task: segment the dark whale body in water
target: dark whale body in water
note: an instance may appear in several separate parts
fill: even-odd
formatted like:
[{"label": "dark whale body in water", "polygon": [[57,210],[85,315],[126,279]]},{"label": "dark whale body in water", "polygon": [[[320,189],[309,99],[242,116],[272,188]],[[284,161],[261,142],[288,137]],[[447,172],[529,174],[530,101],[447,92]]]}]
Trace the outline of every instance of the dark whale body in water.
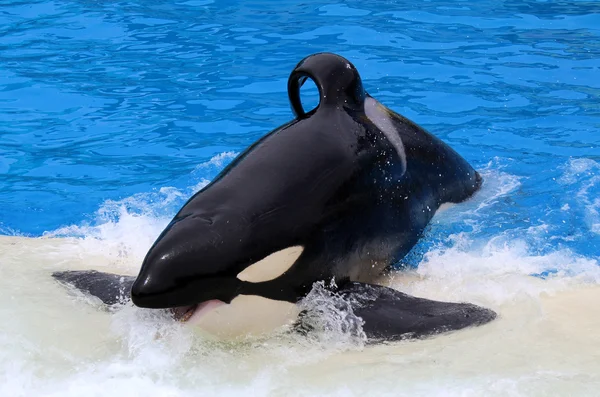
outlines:
[{"label": "dark whale body in water", "polygon": [[[437,210],[443,203],[459,203],[471,197],[481,186],[481,177],[462,157],[446,144],[414,123],[386,108],[365,92],[358,71],[349,61],[335,54],[321,53],[304,58],[293,70],[288,81],[288,95],[296,119],[266,135],[241,154],[215,179],[185,204],[151,247],[136,278],[96,272],[57,272],[56,278],[98,297],[108,304],[114,304],[115,291],[131,291],[132,303],[141,307],[172,310],[188,317],[209,301],[228,303],[240,295],[254,295],[295,304],[308,293],[315,282],[335,280],[337,293],[353,302],[354,313],[362,318],[364,331],[371,340],[393,340],[410,336],[421,336],[486,323],[496,317],[493,311],[466,303],[447,303],[412,297],[375,283],[377,278],[410,251]],[[299,88],[308,77],[314,81],[319,91],[320,101],[315,109],[305,112],[300,101]],[[252,272],[270,255],[291,249],[298,253],[281,268]]]}]

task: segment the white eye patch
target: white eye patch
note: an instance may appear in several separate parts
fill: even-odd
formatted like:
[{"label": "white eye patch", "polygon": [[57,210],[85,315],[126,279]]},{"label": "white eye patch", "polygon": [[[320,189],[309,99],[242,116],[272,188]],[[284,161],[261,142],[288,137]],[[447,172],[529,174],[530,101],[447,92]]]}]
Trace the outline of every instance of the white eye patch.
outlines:
[{"label": "white eye patch", "polygon": [[293,246],[273,253],[261,260],[251,265],[238,274],[237,278],[242,281],[257,283],[272,280],[280,276],[288,270],[296,261],[302,253],[305,248],[301,246]]}]

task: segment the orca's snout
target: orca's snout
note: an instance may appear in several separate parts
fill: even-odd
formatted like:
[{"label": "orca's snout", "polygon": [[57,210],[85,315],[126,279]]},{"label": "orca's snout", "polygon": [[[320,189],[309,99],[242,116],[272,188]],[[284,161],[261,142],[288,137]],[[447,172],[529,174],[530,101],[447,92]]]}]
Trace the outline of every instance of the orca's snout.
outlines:
[{"label": "orca's snout", "polygon": [[211,267],[212,259],[191,258],[172,249],[169,253],[163,252],[154,248],[149,253],[145,259],[139,274],[131,288],[131,300],[138,307],[158,309],[179,307],[195,305],[206,301],[217,300],[229,303],[240,293],[242,282],[233,275],[226,273],[202,272],[201,270]]},{"label": "orca's snout", "polygon": [[167,304],[168,298],[164,298],[168,293],[168,288],[153,279],[151,276],[140,273],[133,284],[131,290],[131,299],[134,304],[139,307],[150,308],[164,308]]},{"label": "orca's snout", "polygon": [[143,262],[141,269],[131,289],[131,299],[135,306],[154,309],[190,305],[198,303],[194,289],[192,285],[198,276],[193,273],[189,264],[192,260],[185,256],[185,250],[175,244],[166,245],[164,240],[159,240],[149,251]]},{"label": "orca's snout", "polygon": [[141,273],[133,284],[131,290],[131,300],[136,306],[145,308],[160,309],[190,306],[209,301],[216,300],[229,303],[241,292],[242,282],[234,277],[208,277],[186,278],[160,278],[156,279],[153,274],[147,274]]},{"label": "orca's snout", "polygon": [[240,262],[239,241],[244,241],[245,229],[239,227],[232,216],[227,218],[190,215],[180,217],[171,222],[147,253],[138,276],[131,287],[131,300],[137,306],[147,308],[169,308],[193,305],[215,299],[228,303],[237,295],[240,281],[235,277],[238,272],[236,266]]}]

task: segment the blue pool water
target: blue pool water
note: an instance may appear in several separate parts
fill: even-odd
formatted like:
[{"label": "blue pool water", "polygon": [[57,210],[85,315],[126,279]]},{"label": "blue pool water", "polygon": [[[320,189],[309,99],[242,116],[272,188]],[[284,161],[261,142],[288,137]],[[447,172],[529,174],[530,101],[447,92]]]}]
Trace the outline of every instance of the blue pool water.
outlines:
[{"label": "blue pool water", "polygon": [[[600,310],[600,6],[600,1],[520,0],[427,1],[159,0],[0,0],[0,396],[145,396],[457,396],[558,395],[597,396],[600,385]],[[221,342],[192,327],[175,323],[163,313],[129,306],[107,313],[90,301],[54,282],[49,273],[56,270],[91,269],[135,274],[150,245],[184,201],[255,140],[292,118],[285,89],[289,72],[304,56],[321,51],[337,52],[356,64],[368,92],[383,104],[417,122],[451,145],[483,174],[484,186],[473,199],[436,215],[421,242],[402,262],[417,269],[395,274],[389,285],[408,294],[437,300],[470,302],[496,310],[499,319],[487,325],[423,340],[368,347],[350,334],[327,294],[317,287],[301,304],[318,306],[330,331],[304,338],[285,334],[285,325],[267,336]],[[206,324],[220,330],[241,319],[255,325],[268,325],[269,308],[236,315],[230,304],[210,313]],[[13,238],[1,235],[74,237],[78,239]],[[314,104],[316,91],[307,89],[303,99]]]},{"label": "blue pool water", "polygon": [[388,1],[370,0],[341,2],[168,0],[103,2],[3,0],[0,7],[0,233],[31,236],[88,234],[105,223],[124,224],[125,215],[167,220],[194,190],[213,177],[231,158],[261,136],[292,118],[285,91],[288,74],[300,59],[313,52],[330,51],[344,55],[356,65],[370,94],[387,106],[421,124],[464,156],[485,175],[489,198],[463,214],[457,210],[458,221],[432,227],[418,254],[433,244],[454,244],[445,237],[466,232],[471,242],[523,240],[527,254],[544,254],[565,248],[577,257],[596,260],[600,247],[600,1]]}]

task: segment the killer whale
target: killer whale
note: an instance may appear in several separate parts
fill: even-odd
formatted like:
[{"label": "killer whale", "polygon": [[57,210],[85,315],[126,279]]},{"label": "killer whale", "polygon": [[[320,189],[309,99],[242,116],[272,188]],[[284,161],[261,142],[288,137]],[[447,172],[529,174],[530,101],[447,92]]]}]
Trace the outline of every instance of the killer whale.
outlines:
[{"label": "killer whale", "polygon": [[[211,302],[229,303],[238,296],[255,295],[274,300],[296,303],[308,293],[315,282],[335,280],[337,293],[353,302],[354,312],[364,320],[364,332],[370,340],[395,340],[409,336],[416,337],[483,324],[497,317],[494,311],[467,303],[440,302],[412,297],[375,283],[377,278],[410,251],[439,207],[445,203],[459,203],[471,197],[481,186],[482,178],[463,158],[445,143],[416,124],[382,105],[365,91],[358,71],[347,59],[331,53],[318,53],[303,59],[288,77],[288,95],[295,119],[265,135],[241,154],[208,185],[189,199],[157,239],[146,255],[137,277],[83,271],[54,273],[55,278],[99,298],[109,306],[122,302],[123,291],[129,291],[132,302],[139,307],[172,310],[176,318],[185,320]],[[248,276],[266,257],[295,248],[297,253],[284,267],[265,276]],[[319,104],[309,112],[305,111],[300,100],[300,86],[310,77],[319,89]]]}]

